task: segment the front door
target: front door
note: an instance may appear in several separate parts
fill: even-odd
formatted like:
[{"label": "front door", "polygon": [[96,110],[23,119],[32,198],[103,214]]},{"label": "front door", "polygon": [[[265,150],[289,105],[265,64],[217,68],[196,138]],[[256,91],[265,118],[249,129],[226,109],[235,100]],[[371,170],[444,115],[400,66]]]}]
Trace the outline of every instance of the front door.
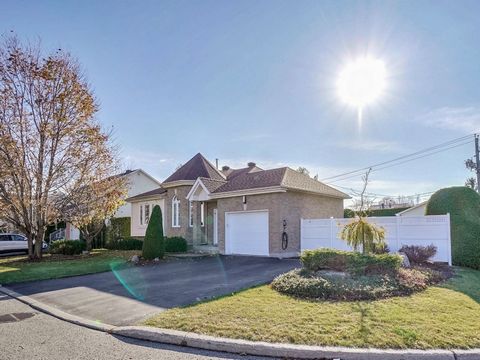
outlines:
[{"label": "front door", "polygon": [[213,245],[218,245],[218,212],[216,208],[214,208],[213,211]]}]

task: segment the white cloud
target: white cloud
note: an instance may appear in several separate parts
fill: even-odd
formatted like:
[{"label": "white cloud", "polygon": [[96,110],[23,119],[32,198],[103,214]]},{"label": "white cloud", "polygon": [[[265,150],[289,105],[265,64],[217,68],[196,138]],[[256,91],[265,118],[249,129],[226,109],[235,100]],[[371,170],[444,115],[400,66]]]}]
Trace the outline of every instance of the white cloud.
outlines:
[{"label": "white cloud", "polygon": [[480,107],[471,106],[469,107],[444,107],[433,110],[421,116],[420,118],[426,125],[444,129],[457,131],[465,133],[477,132],[480,131]]},{"label": "white cloud", "polygon": [[123,150],[122,158],[125,167],[131,169],[140,168],[142,169],[159,180],[165,179],[179,163],[173,158],[167,154],[163,153],[158,153],[151,151],[133,149]]}]

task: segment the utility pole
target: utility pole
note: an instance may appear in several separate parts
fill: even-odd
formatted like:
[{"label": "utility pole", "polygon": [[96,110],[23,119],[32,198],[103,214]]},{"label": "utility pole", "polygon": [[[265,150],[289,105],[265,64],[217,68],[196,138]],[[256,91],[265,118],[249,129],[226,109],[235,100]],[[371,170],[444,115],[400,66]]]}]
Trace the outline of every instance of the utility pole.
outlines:
[{"label": "utility pole", "polygon": [[477,192],[480,193],[480,156],[479,143],[479,139],[480,135],[479,134],[475,134],[475,151],[476,165],[477,185]]}]

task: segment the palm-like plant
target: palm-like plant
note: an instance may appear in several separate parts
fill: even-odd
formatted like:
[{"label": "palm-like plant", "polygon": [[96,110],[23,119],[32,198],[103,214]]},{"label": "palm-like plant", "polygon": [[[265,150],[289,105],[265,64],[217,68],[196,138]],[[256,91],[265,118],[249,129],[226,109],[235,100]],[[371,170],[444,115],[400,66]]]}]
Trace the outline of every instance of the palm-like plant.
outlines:
[{"label": "palm-like plant", "polygon": [[360,203],[358,209],[354,212],[355,216],[355,219],[346,225],[345,225],[340,234],[340,238],[343,240],[356,251],[361,247],[364,254],[374,251],[376,247],[385,246],[385,229],[367,221],[369,204],[366,200],[365,195],[371,170],[370,168],[362,178],[364,185],[360,194]]},{"label": "palm-like plant", "polygon": [[356,251],[361,247],[364,254],[367,253],[372,252],[376,246],[385,245],[385,230],[381,227],[379,227],[374,224],[367,222],[366,217],[357,217],[351,222],[344,226],[340,234],[340,238],[343,240]]}]

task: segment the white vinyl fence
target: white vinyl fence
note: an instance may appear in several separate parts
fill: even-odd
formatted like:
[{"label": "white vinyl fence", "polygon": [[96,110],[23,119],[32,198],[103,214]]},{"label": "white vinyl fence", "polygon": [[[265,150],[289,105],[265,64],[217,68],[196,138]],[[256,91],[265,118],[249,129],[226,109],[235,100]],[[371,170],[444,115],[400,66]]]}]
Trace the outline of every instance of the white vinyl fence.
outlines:
[{"label": "white vinyl fence", "polygon": [[[369,217],[368,221],[384,228],[385,230],[385,239],[391,252],[396,252],[404,245],[408,245],[427,246],[433,243],[437,248],[437,254],[432,260],[440,262],[448,262],[451,266],[450,214],[445,215],[433,215],[413,217],[392,216],[390,217]],[[354,219],[345,218],[329,219],[301,219],[301,250],[321,248],[323,247],[344,250],[353,250],[339,236],[343,226]]]}]

